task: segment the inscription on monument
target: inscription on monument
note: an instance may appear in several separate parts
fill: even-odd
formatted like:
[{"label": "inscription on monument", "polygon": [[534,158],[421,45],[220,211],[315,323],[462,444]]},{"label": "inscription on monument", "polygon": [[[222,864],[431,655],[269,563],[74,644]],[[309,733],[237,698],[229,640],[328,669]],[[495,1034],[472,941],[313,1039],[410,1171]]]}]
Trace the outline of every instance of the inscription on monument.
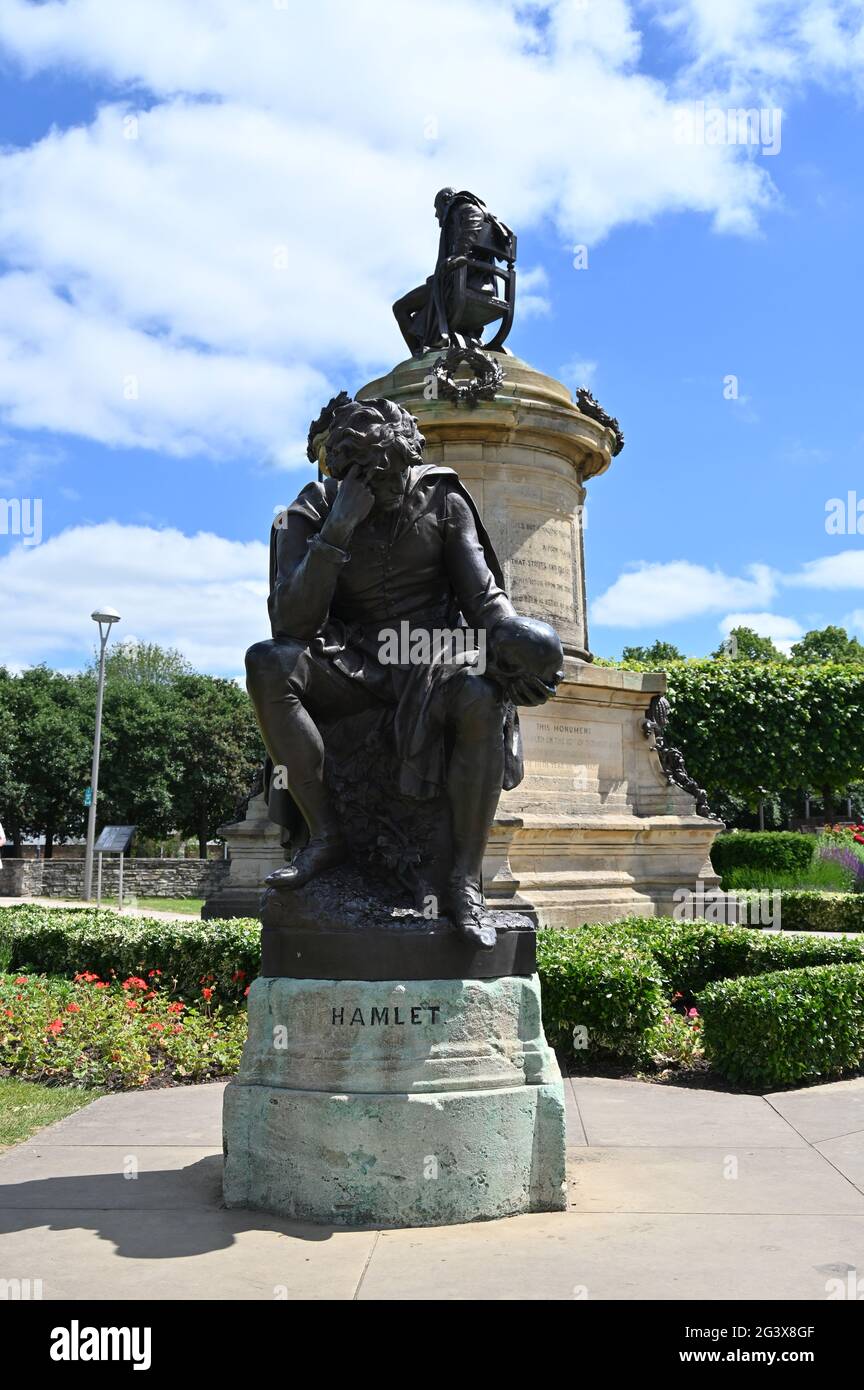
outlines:
[{"label": "inscription on monument", "polygon": [[425,1022],[436,1024],[442,1006],[425,1004],[408,1007],[398,1006],[372,1007],[366,1010],[356,1007],[352,1010],[350,1006],[332,1007],[331,1012],[333,1026],[392,1026],[419,1025]]},{"label": "inscription on monument", "polygon": [[571,773],[575,766],[585,766],[595,769],[595,775],[602,777],[619,778],[623,776],[623,738],[621,725],[597,722],[577,722],[562,718],[532,717],[525,713],[522,720],[525,747],[526,769],[530,771]]},{"label": "inscription on monument", "polygon": [[514,604],[532,615],[551,622],[570,638],[575,616],[573,548],[570,517],[552,518],[539,525],[536,518],[524,515],[512,517],[508,524],[509,538],[512,549],[509,559],[511,593]]}]

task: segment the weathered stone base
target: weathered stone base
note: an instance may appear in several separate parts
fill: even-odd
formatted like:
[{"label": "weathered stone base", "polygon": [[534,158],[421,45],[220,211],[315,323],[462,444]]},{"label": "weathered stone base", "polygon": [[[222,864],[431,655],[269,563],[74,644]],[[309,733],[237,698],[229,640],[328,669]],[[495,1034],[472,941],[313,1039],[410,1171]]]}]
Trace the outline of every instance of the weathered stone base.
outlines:
[{"label": "weathered stone base", "polygon": [[419,1226],[483,1220],[532,1211],[563,1210],[566,1205],[563,1087],[555,1058],[543,1037],[537,976],[466,981],[342,982],[259,978],[249,992],[249,1034],[238,1078],[226,1087],[223,1117],[225,1157],[224,1195],[227,1206],[259,1208],[298,1220],[335,1225]]},{"label": "weathered stone base", "polygon": [[533,1211],[562,1210],[566,1206],[563,1164],[564,1124],[562,1083],[485,1091],[384,1095],[302,1092],[233,1083],[226,1089],[224,1116],[226,1140],[224,1197],[227,1207],[254,1207],[299,1220],[337,1225],[423,1226],[484,1220]]}]

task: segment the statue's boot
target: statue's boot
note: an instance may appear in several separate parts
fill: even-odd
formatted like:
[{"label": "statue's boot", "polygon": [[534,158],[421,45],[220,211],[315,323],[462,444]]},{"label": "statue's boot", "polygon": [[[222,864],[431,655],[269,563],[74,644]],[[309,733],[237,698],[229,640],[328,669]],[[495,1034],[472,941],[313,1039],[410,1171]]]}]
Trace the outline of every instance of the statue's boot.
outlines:
[{"label": "statue's boot", "polygon": [[453,924],[464,939],[481,949],[491,949],[495,946],[497,937],[496,930],[488,921],[484,922],[485,904],[478,880],[467,877],[455,876],[450,880],[447,896],[447,910]]},{"label": "statue's boot", "polygon": [[345,861],[348,854],[347,845],[341,836],[330,835],[310,839],[306,846],[297,852],[291,862],[269,874],[265,880],[267,884],[281,891],[294,890],[303,886],[320,873]]}]

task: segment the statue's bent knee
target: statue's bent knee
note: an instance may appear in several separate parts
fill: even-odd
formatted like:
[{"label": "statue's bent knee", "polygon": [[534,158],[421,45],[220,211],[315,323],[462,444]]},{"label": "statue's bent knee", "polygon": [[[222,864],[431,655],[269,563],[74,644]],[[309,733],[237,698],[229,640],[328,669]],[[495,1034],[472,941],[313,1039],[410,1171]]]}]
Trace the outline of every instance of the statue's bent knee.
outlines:
[{"label": "statue's bent knee", "polygon": [[484,676],[475,673],[467,674],[459,682],[458,689],[454,691],[454,700],[451,708],[456,719],[479,729],[489,726],[500,730],[502,714],[502,700],[500,688],[495,682]]},{"label": "statue's bent knee", "polygon": [[291,673],[297,661],[308,649],[302,641],[288,640],[263,640],[252,645],[247,651],[245,660],[247,676],[247,684],[252,690],[266,683],[275,676],[282,678]]}]

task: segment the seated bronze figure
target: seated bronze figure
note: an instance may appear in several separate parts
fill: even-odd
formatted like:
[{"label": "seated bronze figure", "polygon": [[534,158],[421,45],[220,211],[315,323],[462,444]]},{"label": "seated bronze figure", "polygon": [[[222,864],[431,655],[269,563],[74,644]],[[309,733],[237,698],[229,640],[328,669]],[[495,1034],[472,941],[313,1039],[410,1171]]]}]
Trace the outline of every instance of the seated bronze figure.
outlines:
[{"label": "seated bronze figure", "polygon": [[412,355],[419,356],[429,349],[479,346],[483,329],[495,322],[498,326],[492,339],[484,346],[489,350],[501,350],[512,325],[515,303],[516,236],[509,227],[489,213],[482,201],[472,193],[445,188],[437,193],[433,207],[441,229],[437,262],[433,276],[392,305],[395,318]]},{"label": "seated bronze figure", "polygon": [[[419,802],[439,797],[450,810],[449,857],[441,907],[464,937],[482,947],[494,946],[495,934],[485,918],[480,874],[488,834],[502,787],[514,787],[523,776],[516,705],[539,705],[555,693],[564,659],[560,639],[548,624],[518,616],[504,591],[501,570],[474,503],[453,469],[424,463],[418,422],[401,406],[385,399],[356,401],[343,394],[330,403],[310,432],[310,451],[329,476],[307,485],[274,524],[271,539],[271,640],[254,644],[246,655],[248,686],[269,755],[269,808],[274,821],[295,832],[301,815],[309,841],[267,880],[279,892],[295,890],[347,858],[350,850],[334,795],[324,776],[326,746],[334,727],[363,712],[385,711],[400,795]],[[474,640],[441,645],[440,634],[466,633]]]}]

